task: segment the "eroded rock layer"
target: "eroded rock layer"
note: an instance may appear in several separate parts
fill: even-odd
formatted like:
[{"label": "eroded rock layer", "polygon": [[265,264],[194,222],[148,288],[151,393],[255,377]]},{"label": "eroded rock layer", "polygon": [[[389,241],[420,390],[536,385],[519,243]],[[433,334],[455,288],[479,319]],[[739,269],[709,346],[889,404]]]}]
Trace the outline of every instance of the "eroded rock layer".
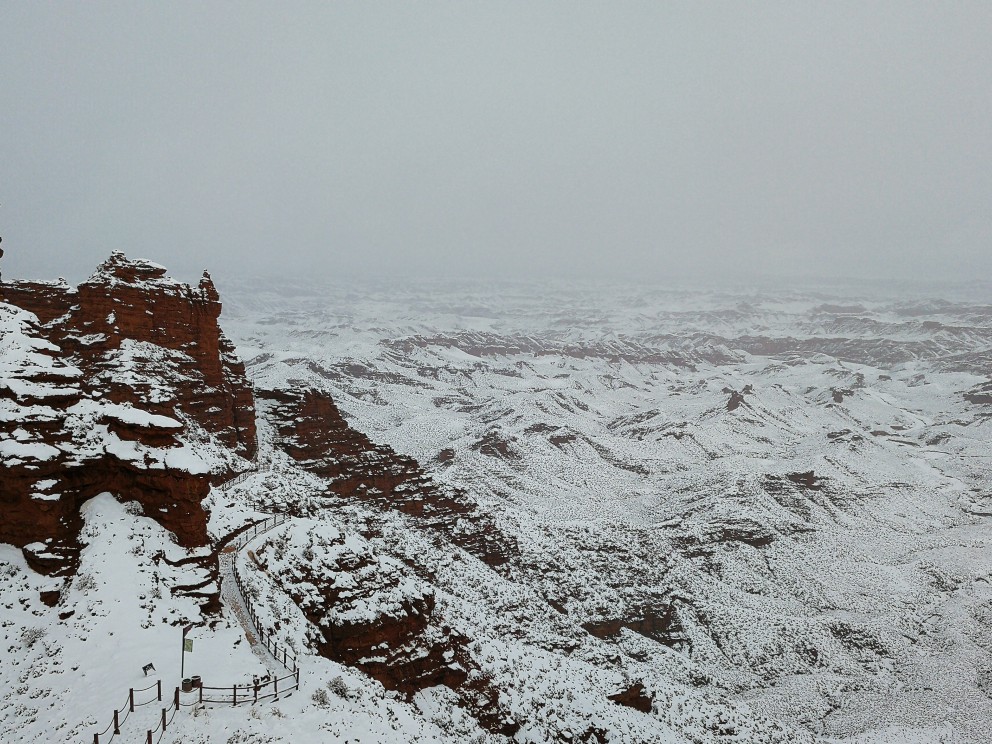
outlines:
[{"label": "eroded rock layer", "polygon": [[361,669],[388,688],[410,696],[423,689],[441,685],[460,693],[463,705],[474,713],[484,727],[509,734],[516,730],[499,704],[499,693],[481,677],[468,649],[469,639],[451,630],[437,611],[433,589],[414,576],[400,561],[377,554],[369,543],[358,535],[343,533],[326,521],[299,519],[268,536],[256,552],[249,553],[257,569],[265,573],[297,604],[313,627],[313,646],[322,656]]},{"label": "eroded rock layer", "polygon": [[421,526],[440,533],[490,566],[503,565],[520,553],[513,537],[502,532],[468,495],[459,490],[440,486],[429,477],[414,458],[399,454],[387,446],[375,444],[366,436],[349,425],[328,393],[312,389],[285,390],[261,390],[258,394],[268,418],[276,424],[281,448],[308,470],[329,480],[328,489],[339,497],[360,499],[386,509],[395,509],[416,518]]}]

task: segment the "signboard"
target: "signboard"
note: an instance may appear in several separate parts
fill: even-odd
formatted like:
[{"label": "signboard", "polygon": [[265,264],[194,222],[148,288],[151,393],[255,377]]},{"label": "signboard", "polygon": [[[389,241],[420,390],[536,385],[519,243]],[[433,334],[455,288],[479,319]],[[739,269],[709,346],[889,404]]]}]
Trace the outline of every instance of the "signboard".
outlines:
[{"label": "signboard", "polygon": [[193,652],[193,639],[184,639],[183,644],[184,645],[183,652]]}]

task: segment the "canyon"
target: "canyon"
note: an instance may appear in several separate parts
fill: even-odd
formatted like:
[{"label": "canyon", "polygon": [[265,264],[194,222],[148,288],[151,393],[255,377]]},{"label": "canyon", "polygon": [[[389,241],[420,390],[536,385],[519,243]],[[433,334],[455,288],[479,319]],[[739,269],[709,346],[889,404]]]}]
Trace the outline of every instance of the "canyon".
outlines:
[{"label": "canyon", "polygon": [[57,727],[86,732],[79,706],[45,712],[36,700],[81,698],[72,681],[95,663],[85,650],[93,634],[124,639],[106,664],[136,664],[140,653],[175,675],[163,643],[171,628],[196,627],[206,640],[200,667],[231,675],[260,666],[250,639],[222,599],[222,560],[235,536],[272,513],[289,518],[235,556],[260,622],[306,669],[300,694],[279,702],[270,715],[290,717],[283,735],[271,729],[267,712],[246,717],[213,709],[211,721],[180,717],[175,737],[215,736],[234,727],[246,741],[305,740],[317,728],[333,740],[486,741],[790,742],[981,741],[992,711],[986,680],[992,667],[988,546],[992,313],[978,290],[953,300],[800,290],[772,292],[375,283],[364,286],[225,279],[223,333],[219,291],[207,273],[193,286],[171,279],[163,266],[114,252],[85,283],[6,281],[0,285],[0,541],[9,590],[0,610],[8,643],[23,650],[0,668],[16,695],[0,704],[3,740],[36,740]]}]

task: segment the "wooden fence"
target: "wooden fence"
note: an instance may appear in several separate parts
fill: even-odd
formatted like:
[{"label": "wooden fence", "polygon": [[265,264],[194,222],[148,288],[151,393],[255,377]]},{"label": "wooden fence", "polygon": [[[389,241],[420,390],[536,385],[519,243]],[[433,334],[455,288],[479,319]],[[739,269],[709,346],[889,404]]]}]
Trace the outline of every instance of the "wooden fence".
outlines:
[{"label": "wooden fence", "polygon": [[181,706],[188,707],[200,704],[220,704],[237,706],[243,704],[254,704],[269,699],[278,700],[280,695],[286,695],[299,688],[299,669],[282,677],[272,678],[265,676],[250,684],[234,685],[227,687],[200,686],[191,692],[182,694],[191,697],[188,702],[182,702]]},{"label": "wooden fence", "polygon": [[[163,699],[161,679],[154,684],[144,688],[138,689],[130,688],[126,705],[114,710],[112,721],[104,731],[93,735],[93,744],[108,744],[116,737],[121,736],[121,728],[131,715],[137,708],[156,703],[160,703]],[[146,731],[146,744],[156,744],[160,741],[167,728],[172,722],[180,706],[180,690],[177,686],[168,707],[163,707],[155,729]],[[139,703],[136,697],[151,690],[155,691],[148,700]],[[153,737],[158,732],[158,739]]]}]

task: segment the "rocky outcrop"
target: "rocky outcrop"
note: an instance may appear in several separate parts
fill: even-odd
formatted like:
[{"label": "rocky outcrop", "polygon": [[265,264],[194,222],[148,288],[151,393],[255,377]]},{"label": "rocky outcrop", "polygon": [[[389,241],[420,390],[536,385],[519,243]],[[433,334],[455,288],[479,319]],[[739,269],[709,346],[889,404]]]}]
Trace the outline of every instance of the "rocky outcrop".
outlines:
[{"label": "rocky outcrop", "polygon": [[787,479],[801,488],[813,490],[822,490],[824,478],[815,475],[815,471],[811,471],[797,472],[785,474]]},{"label": "rocky outcrop", "polygon": [[[84,371],[84,392],[101,392],[115,402],[141,406],[156,413],[185,413],[227,446],[250,458],[256,447],[253,395],[242,364],[217,323],[221,310],[219,296],[207,271],[195,288],[167,277],[165,268],[151,262],[130,259],[115,251],[88,280],[74,289],[64,283],[16,282],[0,285],[0,300],[34,313],[45,330],[46,338],[59,346],[63,354],[72,356]],[[153,390],[154,380],[141,381],[127,375],[128,367],[163,363],[170,363],[169,385]],[[158,350],[135,348],[139,344],[153,344]]]},{"label": "rocky outcrop", "polygon": [[80,508],[91,497],[104,491],[139,503],[187,548],[207,544],[206,515],[201,506],[215,474],[187,441],[211,439],[216,447],[247,457],[254,456],[256,445],[253,394],[240,363],[218,326],[221,303],[207,274],[195,288],[166,277],[164,267],[115,253],[78,289],[61,282],[9,282],[0,284],[0,509],[0,541],[20,546],[32,567],[47,573],[72,574],[79,550]]},{"label": "rocky outcrop", "polygon": [[442,685],[464,694],[464,702],[490,730],[499,730],[506,722],[506,714],[500,710],[498,692],[478,674],[469,675],[478,669],[468,650],[469,639],[449,629],[437,612],[433,590],[412,575],[401,562],[376,554],[369,543],[357,535],[343,533],[327,521],[299,519],[268,536],[257,551],[249,554],[259,570],[266,573],[299,607],[315,630],[312,637],[316,650],[326,658],[361,669],[389,689],[411,696],[422,689]]},{"label": "rocky outcrop", "polygon": [[645,713],[650,713],[652,709],[653,699],[646,693],[646,689],[642,683],[639,682],[626,689],[614,695],[609,696],[609,699],[616,703],[639,711]]},{"label": "rocky outcrop", "polygon": [[709,525],[710,539],[719,542],[740,542],[758,548],[766,547],[775,541],[775,534],[769,527],[750,518],[738,516],[731,517],[727,516],[713,520]]},{"label": "rocky outcrop", "polygon": [[279,437],[277,445],[308,470],[328,480],[328,490],[340,498],[358,499],[385,509],[395,509],[416,519],[420,526],[437,532],[491,566],[503,565],[519,554],[516,541],[498,528],[468,495],[459,490],[440,486],[428,477],[414,458],[399,454],[387,446],[377,445],[347,423],[331,397],[324,392],[312,389],[259,390],[259,406],[264,406],[267,418],[276,424]]},{"label": "rocky outcrop", "polygon": [[398,561],[377,555],[366,541],[356,535],[346,535],[327,523],[300,519],[267,539],[252,556],[260,570],[266,571],[295,602],[321,634],[315,643],[322,656],[361,668],[389,688],[411,693],[438,683],[455,688],[465,681],[468,670],[456,657],[466,657],[461,640],[437,624],[433,591],[414,577]]},{"label": "rocky outcrop", "polygon": [[[978,406],[988,406],[992,405],[992,381],[976,386],[963,394],[964,399],[969,403]],[[987,411],[982,411],[982,415],[986,415]]]},{"label": "rocky outcrop", "polygon": [[722,392],[729,394],[730,396],[726,405],[726,410],[731,411],[738,409],[741,405],[745,403],[745,396],[753,393],[753,389],[751,385],[746,385],[741,391],[737,391],[731,388],[724,388]]},{"label": "rocky outcrop", "polygon": [[681,621],[673,601],[664,606],[648,606],[631,613],[629,618],[590,621],[582,624],[583,629],[595,637],[603,639],[613,638],[619,635],[622,629],[627,629],[682,652],[691,651],[691,641]]}]

